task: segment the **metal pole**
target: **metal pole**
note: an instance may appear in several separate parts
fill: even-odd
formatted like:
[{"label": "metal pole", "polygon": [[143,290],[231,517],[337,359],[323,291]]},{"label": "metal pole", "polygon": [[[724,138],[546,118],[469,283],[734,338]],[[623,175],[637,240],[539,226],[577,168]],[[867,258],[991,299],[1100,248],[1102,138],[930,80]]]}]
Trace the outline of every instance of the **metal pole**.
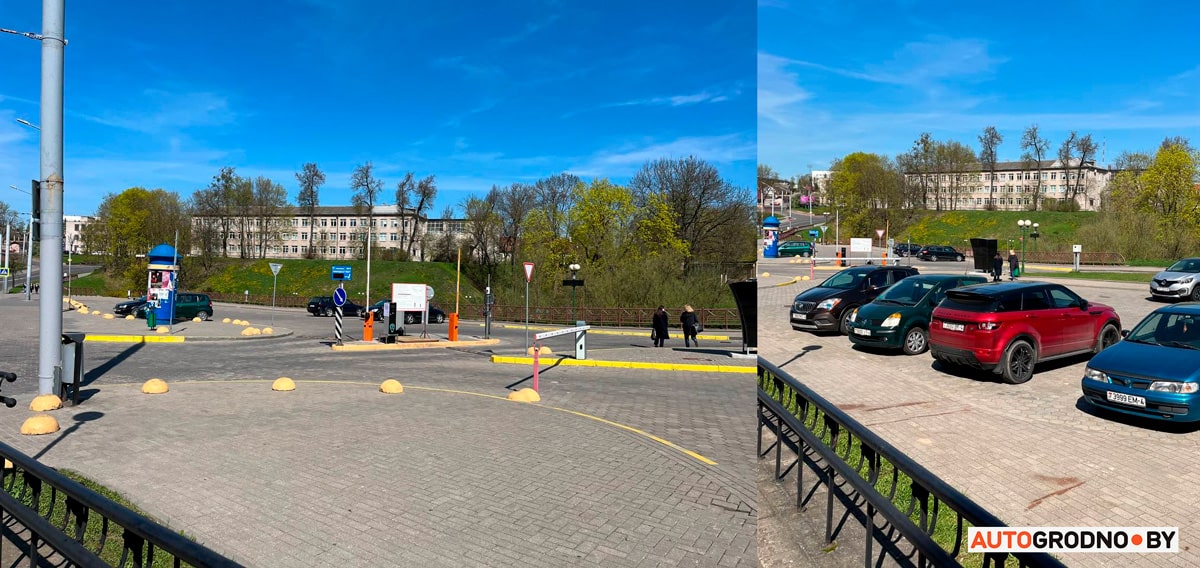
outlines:
[{"label": "metal pole", "polygon": [[1026,231],[1023,225],[1021,231],[1022,232],[1021,247],[1021,269],[1022,277],[1025,273],[1025,243],[1026,239],[1025,237]]},{"label": "metal pole", "polygon": [[[62,262],[63,190],[63,124],[65,0],[43,0],[42,65],[40,112],[40,140],[41,220],[41,246],[40,265],[42,274],[61,272]],[[40,328],[38,386],[40,395],[53,394],[55,377],[61,366],[62,300],[62,281],[51,277],[40,294]]]},{"label": "metal pole", "polygon": [[171,302],[171,311],[168,326],[170,333],[173,333],[173,325],[176,314],[176,307],[179,291],[181,290],[179,278],[180,268],[180,263],[178,259],[178,230],[175,230],[172,265],[176,267],[173,276],[173,287],[168,292]]},{"label": "metal pole", "polygon": [[459,313],[459,297],[460,291],[461,269],[461,244],[457,250],[456,284],[455,307],[455,314]]},{"label": "metal pole", "polygon": [[68,271],[67,275],[68,291],[67,298],[70,299],[71,298],[72,270],[71,265],[72,267],[73,250],[72,252],[69,248],[68,253]]},{"label": "metal pole", "polygon": [[527,351],[529,347],[529,280],[527,279],[525,298],[526,302],[525,307],[525,345]]},{"label": "metal pole", "polygon": [[373,210],[369,216],[368,223],[367,248],[367,253],[366,257],[367,263],[366,290],[365,295],[364,306],[370,307],[371,305],[369,298],[371,258],[371,239],[373,219]]},{"label": "metal pole", "polygon": [[6,271],[3,281],[3,294],[7,294],[9,289],[9,276],[7,270],[10,266],[10,245],[11,239],[10,235],[11,227],[11,222],[5,226],[5,236],[3,252],[3,265]]},{"label": "metal pole", "polygon": [[27,257],[25,285],[25,291],[26,301],[31,301],[31,281],[32,259],[33,244],[32,233],[32,227],[34,219],[31,213],[27,228],[26,239]]},{"label": "metal pole", "polygon": [[274,325],[275,306],[276,300],[277,275],[277,273],[273,277],[272,307],[271,312],[271,320],[272,328]]}]

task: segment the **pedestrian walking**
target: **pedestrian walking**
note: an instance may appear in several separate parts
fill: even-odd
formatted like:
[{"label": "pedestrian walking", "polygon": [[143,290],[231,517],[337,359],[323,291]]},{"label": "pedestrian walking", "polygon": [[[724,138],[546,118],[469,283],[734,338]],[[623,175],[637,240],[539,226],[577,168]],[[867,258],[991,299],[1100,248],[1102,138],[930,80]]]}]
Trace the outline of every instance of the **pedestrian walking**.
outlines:
[{"label": "pedestrian walking", "polygon": [[993,282],[997,282],[1001,281],[1001,273],[1002,275],[1004,261],[998,250],[993,259],[992,276],[993,274]]},{"label": "pedestrian walking", "polygon": [[651,337],[655,347],[663,347],[666,339],[669,339],[668,326],[669,318],[664,306],[660,305],[653,316],[652,321],[652,328]]},{"label": "pedestrian walking", "polygon": [[1019,263],[1019,259],[1014,249],[1010,249],[1008,259],[1010,271],[1010,280],[1016,280],[1020,274],[1018,269]]},{"label": "pedestrian walking", "polygon": [[685,347],[691,347],[694,343],[698,348],[697,331],[697,318],[693,308],[689,305],[684,305],[680,318],[685,341]]}]

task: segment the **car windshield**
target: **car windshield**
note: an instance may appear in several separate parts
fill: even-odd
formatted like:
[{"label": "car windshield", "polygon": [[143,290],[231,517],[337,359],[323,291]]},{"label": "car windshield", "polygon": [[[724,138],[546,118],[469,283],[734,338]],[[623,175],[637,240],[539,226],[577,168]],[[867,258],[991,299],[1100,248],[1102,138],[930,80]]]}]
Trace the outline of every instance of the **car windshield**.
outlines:
[{"label": "car windshield", "polygon": [[939,282],[933,281],[927,281],[911,278],[905,278],[886,290],[875,302],[882,301],[911,306],[916,304],[923,300]]},{"label": "car windshield", "polygon": [[1200,349],[1200,316],[1185,313],[1155,312],[1149,315],[1130,332],[1126,340],[1134,342],[1162,345],[1172,347],[1192,349]]},{"label": "car windshield", "polygon": [[849,271],[845,271],[835,274],[820,284],[821,287],[841,289],[858,289],[866,274],[865,272],[857,271],[853,272]]},{"label": "car windshield", "polygon": [[1200,259],[1184,259],[1175,263],[1166,270],[1170,272],[1200,273]]}]

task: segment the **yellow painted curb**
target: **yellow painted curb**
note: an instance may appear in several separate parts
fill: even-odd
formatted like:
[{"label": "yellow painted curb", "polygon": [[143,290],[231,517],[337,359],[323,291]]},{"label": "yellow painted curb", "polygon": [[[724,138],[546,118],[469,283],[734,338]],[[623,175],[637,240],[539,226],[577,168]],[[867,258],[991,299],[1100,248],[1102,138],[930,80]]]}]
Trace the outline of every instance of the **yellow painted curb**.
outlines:
[{"label": "yellow painted curb", "polygon": [[181,336],[154,336],[132,335],[92,335],[90,334],[85,337],[85,342],[109,342],[132,343],[181,343],[185,341],[185,337]]},{"label": "yellow painted curb", "polygon": [[402,344],[402,343],[387,344],[381,343],[363,343],[345,344],[341,346],[331,345],[333,351],[369,351],[415,349],[458,347],[496,345],[501,342],[497,339],[489,339],[487,340],[459,341],[455,342],[445,341]]},{"label": "yellow painted curb", "polygon": [[[558,359],[540,359],[539,364],[546,365],[639,369],[671,371],[702,372],[715,372],[745,374],[752,374],[756,372],[756,366],[710,365],[670,363],[637,362],[594,360],[579,360],[567,358]],[[491,363],[506,364],[533,365],[533,357],[492,355]]]},{"label": "yellow painted curb", "polygon": [[152,378],[144,383],[142,387],[142,392],[145,394],[163,394],[168,392],[169,388],[166,382],[158,378]]},{"label": "yellow painted curb", "polygon": [[403,393],[403,385],[394,379],[388,379],[383,382],[380,387],[380,391],[387,394],[396,394]]},{"label": "yellow painted curb", "polygon": [[57,421],[53,416],[44,414],[33,416],[27,419],[22,425],[20,431],[24,435],[39,435],[57,432],[59,428]]},{"label": "yellow painted curb", "polygon": [[272,390],[277,391],[292,391],[296,388],[293,380],[287,377],[280,377],[273,382],[272,386]]}]

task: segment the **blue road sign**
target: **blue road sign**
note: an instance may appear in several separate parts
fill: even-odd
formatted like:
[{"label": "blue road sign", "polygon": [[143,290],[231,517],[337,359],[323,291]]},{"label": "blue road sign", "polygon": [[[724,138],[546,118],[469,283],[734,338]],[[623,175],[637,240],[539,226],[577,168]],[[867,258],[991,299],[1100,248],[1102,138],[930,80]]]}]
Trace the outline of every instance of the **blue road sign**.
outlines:
[{"label": "blue road sign", "polygon": [[9,269],[5,267],[0,267],[0,276],[8,276],[9,274]]},{"label": "blue road sign", "polygon": [[336,306],[342,306],[346,303],[347,297],[346,291],[342,288],[338,288],[334,290],[333,296],[333,300]]},{"label": "blue road sign", "polygon": [[819,238],[821,234],[819,230],[818,230],[812,229],[814,230],[809,230],[809,236],[814,239]]},{"label": "blue road sign", "polygon": [[348,265],[335,265],[331,267],[331,279],[337,281],[347,281],[352,280],[352,267]]}]

